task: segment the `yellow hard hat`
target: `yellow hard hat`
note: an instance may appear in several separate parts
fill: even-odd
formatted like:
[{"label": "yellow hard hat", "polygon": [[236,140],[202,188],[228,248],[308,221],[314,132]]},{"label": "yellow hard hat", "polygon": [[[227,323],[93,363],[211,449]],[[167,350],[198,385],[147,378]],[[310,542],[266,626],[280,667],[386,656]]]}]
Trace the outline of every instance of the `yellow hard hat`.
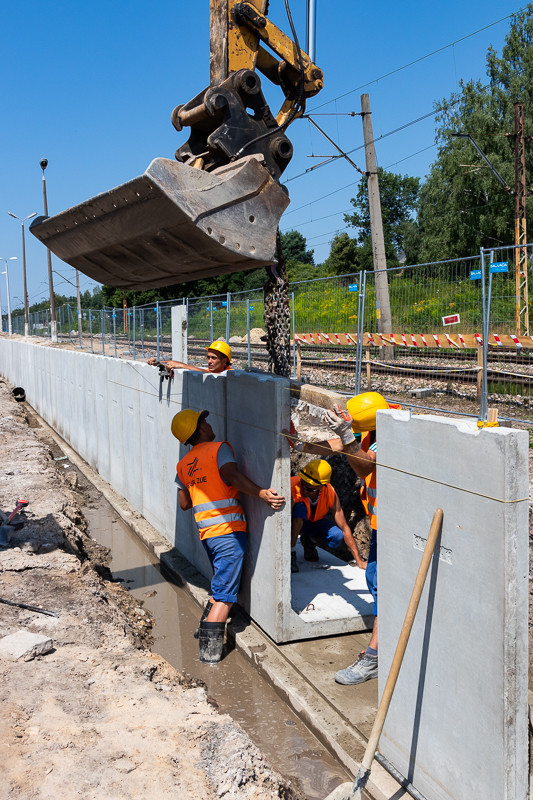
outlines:
[{"label": "yellow hard hat", "polygon": [[209,412],[204,410],[199,412],[188,409],[184,409],[176,414],[173,418],[171,425],[171,433],[184,445],[195,432],[201,419],[207,417]]},{"label": "yellow hard hat", "polygon": [[327,461],[320,459],[314,459],[299,471],[299,477],[304,481],[314,486],[324,485],[330,483],[332,473],[332,469]]},{"label": "yellow hard hat", "polygon": [[388,409],[389,405],[382,395],[376,392],[367,392],[358,395],[352,398],[347,402],[346,406],[349,413],[352,418],[352,430],[355,432],[364,432],[376,430],[376,411],[383,409]]},{"label": "yellow hard hat", "polygon": [[230,346],[224,341],[217,340],[211,343],[205,350],[213,350],[218,352],[227,357],[229,363],[231,363],[232,355],[232,351]]}]

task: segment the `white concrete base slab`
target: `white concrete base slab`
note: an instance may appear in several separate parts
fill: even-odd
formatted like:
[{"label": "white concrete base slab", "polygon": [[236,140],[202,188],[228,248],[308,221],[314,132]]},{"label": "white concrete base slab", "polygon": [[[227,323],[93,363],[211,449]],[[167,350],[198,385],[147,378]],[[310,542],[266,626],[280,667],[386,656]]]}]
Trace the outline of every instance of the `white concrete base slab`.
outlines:
[{"label": "white concrete base slab", "polygon": [[349,619],[360,622],[359,630],[371,629],[373,622],[372,597],[367,587],[364,570],[351,566],[328,552],[318,548],[320,562],[309,562],[304,560],[302,547],[299,541],[296,547],[299,572],[291,574],[291,606],[304,623],[316,623],[320,621],[331,621]]}]

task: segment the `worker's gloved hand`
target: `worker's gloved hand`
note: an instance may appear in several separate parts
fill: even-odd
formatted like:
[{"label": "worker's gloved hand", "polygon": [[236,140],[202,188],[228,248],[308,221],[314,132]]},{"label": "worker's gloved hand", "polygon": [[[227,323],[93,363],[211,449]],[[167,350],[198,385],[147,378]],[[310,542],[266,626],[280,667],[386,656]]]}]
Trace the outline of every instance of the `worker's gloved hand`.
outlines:
[{"label": "worker's gloved hand", "polygon": [[352,421],[350,415],[346,412],[342,412],[338,404],[334,405],[335,411],[330,410],[326,410],[324,417],[325,422],[335,435],[339,437],[344,445],[350,444],[355,441],[355,437],[351,428]]}]

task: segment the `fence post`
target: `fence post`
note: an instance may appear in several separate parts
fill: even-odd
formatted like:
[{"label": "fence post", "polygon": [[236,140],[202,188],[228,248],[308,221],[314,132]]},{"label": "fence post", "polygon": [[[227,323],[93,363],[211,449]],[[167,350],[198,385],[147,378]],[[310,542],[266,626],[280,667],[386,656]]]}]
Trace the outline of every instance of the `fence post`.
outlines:
[{"label": "fence post", "polygon": [[231,298],[231,294],[232,293],[228,292],[226,298],[227,296],[226,303],[226,340],[229,344],[230,334],[230,314]]},{"label": "fence post", "polygon": [[480,349],[478,346],[478,366],[481,360],[481,385],[478,378],[478,391],[481,395],[480,400],[480,414],[479,419],[483,422],[487,420],[488,393],[487,372],[488,342],[488,330],[487,307],[485,287],[485,252],[483,248],[480,249],[481,283],[482,319],[482,344]]},{"label": "fence post", "polygon": [[132,309],[133,319],[133,328],[132,332],[133,342],[133,360],[136,360],[136,308],[134,305]]},{"label": "fence post", "polygon": [[295,322],[295,296],[294,291],[291,293],[292,315],[292,323],[293,345],[293,370],[295,376],[296,374],[296,345]]},{"label": "fence post", "polygon": [[156,337],[157,341],[156,352],[156,358],[159,363],[160,357],[160,352],[159,329],[159,301],[156,301]]},{"label": "fence post", "polygon": [[251,368],[251,353],[250,330],[250,301],[248,298],[246,301],[247,329],[247,345],[248,363],[248,367]]},{"label": "fence post", "polygon": [[116,330],[116,310],[114,306],[112,312],[113,325],[114,347],[114,353],[116,359],[117,357],[117,351]]},{"label": "fence post", "polygon": [[78,309],[77,317],[78,321],[78,329],[79,345],[80,349],[83,349],[82,340],[82,313],[81,309],[82,308]]},{"label": "fence post", "polygon": [[101,314],[101,326],[102,348],[102,354],[105,355],[105,333],[104,329],[105,321],[105,313],[104,309],[102,309]]},{"label": "fence post", "polygon": [[71,341],[72,343],[71,328],[71,327],[70,306],[71,305],[67,304],[68,325],[68,333],[69,341]]},{"label": "fence post", "polygon": [[[359,273],[360,290],[358,297],[358,317],[356,347],[356,364],[355,387],[355,393],[359,394],[361,390],[361,378],[363,350],[364,324],[366,294],[367,270]],[[368,385],[370,385],[370,370],[369,357],[367,353],[367,377]]]},{"label": "fence post", "polygon": [[91,352],[94,352],[93,345],[92,323],[92,311],[93,310],[89,309],[89,324],[90,336],[91,348]]}]

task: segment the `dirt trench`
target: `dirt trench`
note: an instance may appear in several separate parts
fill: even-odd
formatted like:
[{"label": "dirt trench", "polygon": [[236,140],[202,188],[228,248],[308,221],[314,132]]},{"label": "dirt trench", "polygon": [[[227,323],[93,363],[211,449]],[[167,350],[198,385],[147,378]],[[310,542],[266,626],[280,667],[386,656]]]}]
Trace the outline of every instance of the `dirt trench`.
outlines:
[{"label": "dirt trench", "polygon": [[203,682],[184,677],[165,660],[150,651],[152,621],[149,614],[111,575],[107,566],[110,553],[88,536],[75,473],[63,469],[59,453],[31,413],[13,400],[9,385],[0,380],[0,510],[11,512],[18,497],[29,499],[29,505],[17,518],[25,524],[0,551],[0,598],[56,612],[57,618],[8,605],[0,604],[0,639],[20,630],[42,634],[53,642],[49,653],[27,660],[0,656],[1,707],[0,744],[0,776],[3,797],[37,800],[81,798],[88,800],[152,799],[170,797],[182,800],[248,799],[279,798],[294,800],[304,797],[272,768],[241,728],[226,715],[219,714],[209,701]]}]

